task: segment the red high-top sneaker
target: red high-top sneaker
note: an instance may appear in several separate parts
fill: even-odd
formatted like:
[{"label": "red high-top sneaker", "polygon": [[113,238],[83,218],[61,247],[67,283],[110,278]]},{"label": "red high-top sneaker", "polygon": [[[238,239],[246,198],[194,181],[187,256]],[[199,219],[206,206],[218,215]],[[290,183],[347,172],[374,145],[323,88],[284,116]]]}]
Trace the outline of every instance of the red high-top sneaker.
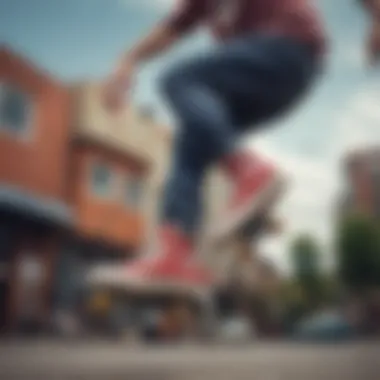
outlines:
[{"label": "red high-top sneaker", "polygon": [[225,158],[221,164],[222,168],[232,183],[232,194],[230,202],[227,208],[227,212],[225,217],[220,225],[216,227],[212,234],[213,238],[218,239],[234,233],[246,223],[257,215],[274,201],[281,193],[285,184],[284,178],[280,175],[272,165],[260,159],[250,152],[246,151],[242,151],[233,154]]},{"label": "red high-top sneaker", "polygon": [[167,225],[160,230],[158,238],[159,248],[154,255],[139,259],[127,266],[125,274],[128,280],[140,283],[144,283],[157,288],[164,288],[171,287],[176,288],[182,286],[197,286],[202,287],[212,285],[214,281],[213,276],[194,259],[194,248],[187,237],[178,230]]}]

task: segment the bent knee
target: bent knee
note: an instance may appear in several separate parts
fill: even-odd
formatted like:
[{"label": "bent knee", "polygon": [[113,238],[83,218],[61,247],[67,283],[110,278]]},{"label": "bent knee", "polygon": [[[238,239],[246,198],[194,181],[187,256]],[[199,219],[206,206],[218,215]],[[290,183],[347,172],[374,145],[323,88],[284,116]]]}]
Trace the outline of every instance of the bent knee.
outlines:
[{"label": "bent knee", "polygon": [[195,60],[187,63],[183,63],[179,65],[169,69],[161,78],[160,84],[161,90],[163,94],[172,97],[173,95],[175,96],[183,90],[186,90],[186,88],[197,83],[203,83],[207,81],[205,77],[205,71],[203,66],[199,61]]}]

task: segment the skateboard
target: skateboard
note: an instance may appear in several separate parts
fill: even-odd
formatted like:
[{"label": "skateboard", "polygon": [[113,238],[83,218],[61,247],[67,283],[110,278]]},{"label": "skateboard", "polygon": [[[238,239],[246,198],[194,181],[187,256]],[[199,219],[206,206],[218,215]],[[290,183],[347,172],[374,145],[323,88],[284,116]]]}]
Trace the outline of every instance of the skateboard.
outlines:
[{"label": "skateboard", "polygon": [[[179,284],[166,284],[140,283],[126,280],[123,276],[123,267],[115,273],[104,274],[101,276],[93,275],[89,277],[87,283],[91,293],[95,293],[106,290],[115,303],[120,304],[128,305],[128,309],[132,311],[128,318],[127,324],[145,340],[147,325],[146,318],[150,319],[150,325],[151,335],[155,335],[152,331],[154,324],[158,324],[167,318],[174,320],[174,324],[181,325],[180,332],[173,335],[180,335],[182,338],[188,335],[202,339],[210,335],[212,325],[214,321],[213,299],[214,289],[208,288],[192,287]],[[150,315],[160,316],[152,322]],[[189,325],[191,325],[192,334],[187,333],[190,329]]]},{"label": "skateboard", "polygon": [[[128,319],[128,326],[144,341],[158,340],[162,339],[167,340],[168,336],[162,337],[164,333],[159,333],[159,326],[164,325],[166,319],[171,320],[171,324],[176,326],[177,331],[167,335],[176,340],[185,340],[189,337],[199,341],[213,341],[216,335],[220,319],[219,312],[215,303],[216,296],[221,287],[222,282],[211,288],[190,287],[172,284],[167,284],[160,286],[156,284],[142,283],[135,283],[126,281],[122,274],[123,268],[120,268],[119,277],[114,273],[112,277],[92,278],[91,291],[102,290],[106,289],[117,302],[128,305],[128,309],[132,311]],[[250,220],[235,233],[234,240],[245,239],[259,240],[263,234],[278,230],[278,222],[269,214],[263,213],[256,216]],[[153,321],[146,322],[147,315],[156,315]],[[218,254],[217,250],[214,254]]]}]

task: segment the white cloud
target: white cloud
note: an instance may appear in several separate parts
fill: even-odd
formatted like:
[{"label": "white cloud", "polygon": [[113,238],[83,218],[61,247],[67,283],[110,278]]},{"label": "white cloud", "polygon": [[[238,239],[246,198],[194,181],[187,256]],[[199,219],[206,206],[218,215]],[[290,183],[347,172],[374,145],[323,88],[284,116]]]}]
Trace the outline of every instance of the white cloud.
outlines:
[{"label": "white cloud", "polygon": [[367,146],[380,145],[380,109],[378,105],[380,97],[380,89],[376,83],[376,77],[373,78],[368,78],[368,84],[364,84],[362,88],[357,91],[350,100],[337,121],[335,135],[331,149],[340,154],[348,150]]},{"label": "white cloud", "polygon": [[[380,145],[380,110],[378,103],[380,96],[380,88],[372,77],[353,95],[346,105],[337,111],[337,118],[330,123],[334,131],[333,137],[326,149],[325,156],[313,159],[307,159],[303,156],[279,151],[264,139],[255,144],[258,150],[278,164],[281,169],[286,171],[292,180],[292,185],[278,209],[278,215],[285,220],[285,233],[281,236],[267,239],[262,245],[263,251],[277,262],[283,270],[289,270],[289,261],[287,249],[293,236],[300,232],[310,232],[318,237],[323,245],[327,246],[327,253],[331,256],[334,220],[334,214],[339,197],[340,179],[340,160],[350,149]],[[328,257],[326,261],[331,262],[332,257]]]},{"label": "white cloud", "polygon": [[338,63],[343,64],[347,68],[362,68],[366,66],[366,58],[362,43],[358,44],[356,43],[352,44],[352,41],[349,45],[344,48],[341,54],[337,54],[337,59]]}]

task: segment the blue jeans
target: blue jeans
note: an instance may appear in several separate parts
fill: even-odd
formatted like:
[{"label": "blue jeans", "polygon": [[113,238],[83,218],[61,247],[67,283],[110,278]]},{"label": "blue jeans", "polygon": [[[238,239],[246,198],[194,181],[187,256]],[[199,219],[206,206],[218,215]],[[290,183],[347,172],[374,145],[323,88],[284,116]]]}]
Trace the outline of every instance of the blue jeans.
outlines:
[{"label": "blue jeans", "polygon": [[233,150],[238,139],[242,134],[288,111],[305,93],[319,70],[319,60],[311,47],[288,38],[268,35],[247,35],[221,46],[217,50],[183,64],[169,71],[162,81],[162,90],[180,123],[176,136],[172,162],[172,166],[163,201],[163,221],[176,225],[190,235],[195,233],[201,214],[201,189],[205,171],[208,167]]}]

